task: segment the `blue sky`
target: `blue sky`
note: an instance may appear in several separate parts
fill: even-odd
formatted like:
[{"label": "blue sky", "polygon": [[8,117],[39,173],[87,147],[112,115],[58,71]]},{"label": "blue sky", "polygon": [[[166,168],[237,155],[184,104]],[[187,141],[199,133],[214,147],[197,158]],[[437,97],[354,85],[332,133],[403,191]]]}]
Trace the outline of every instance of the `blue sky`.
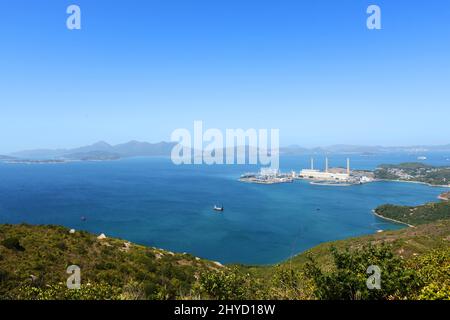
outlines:
[{"label": "blue sky", "polygon": [[[0,153],[39,147],[51,148],[79,146],[101,140],[116,144],[133,139],[154,142],[168,139],[175,128],[192,128],[194,120],[202,120],[206,128],[280,128],[281,145],[295,144],[313,146],[339,143],[381,145],[440,144],[450,142],[450,2],[446,0],[394,1],[254,0],[147,0],[100,0],[44,1],[2,0],[0,4],[0,132],[1,136]],[[371,31],[366,28],[366,8],[371,4],[380,5],[382,12],[382,30]],[[82,13],[82,30],[69,31],[66,27],[66,8],[71,4],[80,5]]]}]

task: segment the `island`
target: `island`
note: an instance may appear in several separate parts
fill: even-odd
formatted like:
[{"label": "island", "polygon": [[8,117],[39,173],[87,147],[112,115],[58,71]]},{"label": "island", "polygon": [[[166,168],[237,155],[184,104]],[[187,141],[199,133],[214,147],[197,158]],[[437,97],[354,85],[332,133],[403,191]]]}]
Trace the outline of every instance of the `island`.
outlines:
[{"label": "island", "polygon": [[24,158],[4,157],[0,156],[0,161],[11,164],[58,164],[77,161],[109,161],[122,159],[121,158],[120,154],[110,152],[98,151],[91,151],[87,152],[83,152],[73,153],[58,157],[45,159]]},{"label": "island", "polygon": [[6,160],[5,163],[12,164],[59,164],[68,162],[68,160],[62,159],[15,159],[11,160]]}]

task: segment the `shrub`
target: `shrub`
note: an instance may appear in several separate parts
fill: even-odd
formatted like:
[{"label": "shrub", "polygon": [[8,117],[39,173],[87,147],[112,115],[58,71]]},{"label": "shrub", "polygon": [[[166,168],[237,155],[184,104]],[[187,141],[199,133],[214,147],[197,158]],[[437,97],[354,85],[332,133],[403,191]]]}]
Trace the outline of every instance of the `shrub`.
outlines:
[{"label": "shrub", "polygon": [[312,297],[310,293],[312,292],[312,281],[305,276],[304,272],[296,269],[279,266],[278,265],[272,278],[269,296],[272,299],[292,300],[307,299],[311,299]]},{"label": "shrub", "polygon": [[420,257],[414,259],[408,264],[415,269],[423,286],[418,294],[416,298],[423,300],[450,300],[450,248],[436,249]]},{"label": "shrub", "polygon": [[[317,265],[314,260],[310,257],[306,266],[307,274],[313,280],[315,287],[314,293],[317,299],[332,300],[350,300],[361,299],[365,300],[380,299],[402,299],[409,296],[419,288],[419,280],[414,270],[407,268],[402,260],[394,255],[388,246],[383,245],[378,247],[370,246],[351,252],[347,250],[340,253],[336,248],[332,248],[332,252],[334,263],[332,271],[327,273],[323,272]],[[377,265],[381,271],[381,289],[369,289],[366,283],[370,274],[367,274],[367,268],[372,265]]]},{"label": "shrub", "polygon": [[257,298],[256,293],[257,284],[252,281],[250,277],[242,275],[235,269],[231,270],[209,271],[201,275],[198,286],[196,289],[196,294],[209,299],[226,300],[236,300],[253,299]]},{"label": "shrub", "polygon": [[22,300],[116,300],[120,298],[121,290],[108,284],[103,283],[99,283],[88,285],[82,285],[80,289],[68,289],[62,282],[54,285],[48,285],[44,287],[38,287],[27,285],[22,286],[19,290],[17,297]]},{"label": "shrub", "polygon": [[1,243],[3,246],[11,250],[18,251],[25,251],[25,247],[21,246],[19,239],[16,237],[11,237],[3,240]]}]

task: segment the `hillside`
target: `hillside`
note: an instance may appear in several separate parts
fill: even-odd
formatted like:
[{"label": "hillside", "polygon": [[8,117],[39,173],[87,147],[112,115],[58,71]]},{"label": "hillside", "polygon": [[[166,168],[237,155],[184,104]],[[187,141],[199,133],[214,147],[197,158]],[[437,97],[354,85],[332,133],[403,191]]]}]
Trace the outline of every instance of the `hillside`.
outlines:
[{"label": "hillside", "polygon": [[[361,270],[356,269],[353,263],[344,270],[347,280],[339,279],[336,283],[344,284],[348,281],[356,281],[357,286],[363,286],[356,297],[363,299],[402,299],[443,298],[450,297],[449,271],[450,259],[450,221],[446,220],[406,229],[322,244],[276,266],[222,266],[217,263],[197,258],[187,254],[176,254],[164,250],[132,244],[123,240],[108,238],[100,240],[94,235],[84,232],[70,233],[68,229],[56,226],[0,225],[0,299],[228,299],[340,299],[355,298],[344,290],[338,297],[320,294],[321,281],[318,277],[326,277],[331,270],[342,269],[342,264],[335,261],[338,257],[332,248],[339,250],[349,262],[358,259]],[[390,270],[397,270],[389,281],[393,288],[378,292],[374,297],[365,287],[365,267],[374,262],[381,265],[386,264]],[[82,290],[67,290],[66,285],[67,275],[66,268],[70,265],[78,265],[81,269]],[[399,280],[414,274],[413,288]],[[350,274],[355,276],[357,280],[351,280]],[[428,270],[425,276],[421,270]],[[350,254],[346,256],[347,249]]]},{"label": "hillside", "polygon": [[378,206],[375,210],[376,214],[380,215],[380,216],[398,221],[411,225],[417,225],[431,222],[442,219],[450,219],[450,202],[446,201],[438,202],[429,203],[419,206],[406,206],[390,205],[390,204]]},{"label": "hillside", "polygon": [[26,150],[13,153],[12,156],[24,159],[33,158],[58,158],[82,160],[86,158],[97,160],[101,160],[106,157],[108,160],[123,157],[152,156],[169,156],[172,149],[175,143],[169,142],[152,143],[135,141],[130,141],[126,143],[115,145],[111,145],[103,141],[100,141],[91,145],[70,149],[58,149],[54,150],[48,149]]},{"label": "hillside", "polygon": [[[176,254],[163,250],[131,244],[123,240],[108,238],[100,240],[94,235],[84,232],[70,233],[67,228],[56,226],[33,226],[23,225],[0,225],[0,299],[17,298],[35,298],[39,296],[62,299],[66,298],[67,291],[64,287],[69,276],[66,272],[67,266],[74,265],[80,266],[82,283],[90,289],[84,293],[86,298],[108,298],[171,299],[189,294],[192,286],[199,274],[208,270],[218,269],[222,267],[214,262],[199,259],[187,254]],[[46,289],[48,285],[54,286],[49,293]],[[36,290],[29,288],[43,288]]]},{"label": "hillside", "polygon": [[283,263],[283,265],[288,265],[301,266],[306,262],[309,255],[315,257],[322,267],[329,268],[331,265],[332,256],[330,253],[330,248],[356,250],[368,244],[378,245],[383,243],[390,245],[393,252],[402,258],[407,259],[411,259],[417,256],[427,254],[430,250],[450,245],[450,220],[442,220],[433,223],[421,225],[416,228],[405,228],[400,230],[390,231],[386,231],[371,235],[324,243],[302,253]]}]

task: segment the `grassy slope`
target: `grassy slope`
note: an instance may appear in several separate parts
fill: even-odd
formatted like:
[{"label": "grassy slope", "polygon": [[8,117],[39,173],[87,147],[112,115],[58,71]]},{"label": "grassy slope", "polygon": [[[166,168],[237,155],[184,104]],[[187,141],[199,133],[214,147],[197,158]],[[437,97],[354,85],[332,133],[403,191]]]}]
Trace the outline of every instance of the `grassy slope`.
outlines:
[{"label": "grassy slope", "polygon": [[[434,249],[443,248],[450,246],[450,220],[443,220],[419,226],[416,228],[408,228],[392,231],[387,231],[371,235],[324,243],[310,249],[280,264],[281,267],[297,269],[302,269],[307,261],[308,255],[312,256],[319,264],[323,269],[329,269],[332,264],[332,257],[330,249],[334,246],[338,249],[343,250],[347,249],[351,250],[360,248],[370,243],[375,245],[385,243],[391,245],[395,253],[406,259],[425,254]],[[258,277],[264,279],[269,279],[274,271],[274,267],[268,266],[264,267],[252,266],[240,266],[245,270]]]},{"label": "grassy slope", "polygon": [[[32,226],[24,224],[20,225],[0,225],[0,299],[9,293],[13,293],[21,285],[31,283],[31,275],[37,277],[37,282],[56,284],[61,282],[65,284],[67,279],[66,268],[70,265],[78,265],[81,269],[82,283],[108,283],[117,288],[121,288],[132,280],[145,284],[146,297],[151,297],[153,292],[162,291],[156,289],[165,288],[168,297],[188,294],[199,273],[221,267],[213,262],[199,259],[187,254],[175,254],[159,249],[132,244],[127,248],[124,240],[108,238],[103,240],[98,240],[96,236],[85,232],[77,232],[71,235],[67,228],[56,226]],[[13,238],[19,239],[20,243],[24,250],[18,250],[5,247],[3,240]]]}]

